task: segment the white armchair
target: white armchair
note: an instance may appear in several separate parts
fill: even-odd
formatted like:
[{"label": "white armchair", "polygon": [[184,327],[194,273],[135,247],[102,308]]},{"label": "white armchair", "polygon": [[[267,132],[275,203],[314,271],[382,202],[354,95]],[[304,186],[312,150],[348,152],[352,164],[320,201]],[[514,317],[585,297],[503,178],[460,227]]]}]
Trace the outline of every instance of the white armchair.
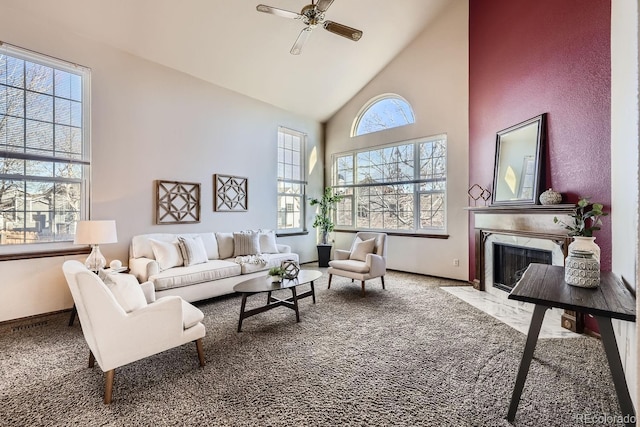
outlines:
[{"label": "white armchair", "polygon": [[93,367],[96,360],[105,375],[104,404],[111,402],[115,369],[124,365],[195,340],[200,366],[204,366],[205,362],[202,345],[202,339],[205,334],[205,328],[201,321],[205,317],[200,310],[176,296],[168,296],[156,300],[152,282],[146,282],[139,286],[133,276],[126,275],[135,281],[135,286],[126,287],[127,283],[121,283],[121,288],[113,289],[120,285],[112,283],[110,289],[102,279],[90,271],[80,262],[72,260],[63,263],[63,271],[75,303],[84,336],[90,350],[89,359],[89,367]]},{"label": "white armchair", "polygon": [[328,275],[329,273],[328,288],[330,288],[333,275],[341,276],[360,281],[362,290],[362,296],[365,297],[365,281],[373,278],[380,277],[382,284],[382,288],[385,289],[384,276],[386,273],[386,264],[387,236],[385,233],[370,232],[358,232],[355,237],[350,250],[335,250],[334,255],[335,259],[329,262]]}]

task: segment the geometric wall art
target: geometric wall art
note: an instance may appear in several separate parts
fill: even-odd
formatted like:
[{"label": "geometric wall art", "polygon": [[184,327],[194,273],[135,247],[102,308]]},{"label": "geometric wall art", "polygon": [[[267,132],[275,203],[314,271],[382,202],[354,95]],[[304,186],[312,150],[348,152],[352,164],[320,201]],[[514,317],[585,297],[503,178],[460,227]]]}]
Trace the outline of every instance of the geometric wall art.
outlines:
[{"label": "geometric wall art", "polygon": [[200,183],[191,183],[171,181],[166,181],[156,180],[156,224],[200,223]]},{"label": "geometric wall art", "polygon": [[213,178],[214,182],[214,211],[221,212],[248,211],[248,187],[247,178],[243,177],[214,174]]}]

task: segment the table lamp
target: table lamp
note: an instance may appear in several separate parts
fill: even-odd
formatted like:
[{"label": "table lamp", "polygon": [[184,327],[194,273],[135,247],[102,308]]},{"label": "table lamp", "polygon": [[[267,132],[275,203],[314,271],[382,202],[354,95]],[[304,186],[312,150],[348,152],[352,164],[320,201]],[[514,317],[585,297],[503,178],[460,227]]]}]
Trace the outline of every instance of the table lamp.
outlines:
[{"label": "table lamp", "polygon": [[106,258],[100,253],[99,244],[116,243],[117,239],[116,225],[114,220],[86,220],[77,222],[74,244],[88,244],[92,246],[92,251],[85,262],[85,266],[90,270],[97,271],[105,267],[106,263]]}]

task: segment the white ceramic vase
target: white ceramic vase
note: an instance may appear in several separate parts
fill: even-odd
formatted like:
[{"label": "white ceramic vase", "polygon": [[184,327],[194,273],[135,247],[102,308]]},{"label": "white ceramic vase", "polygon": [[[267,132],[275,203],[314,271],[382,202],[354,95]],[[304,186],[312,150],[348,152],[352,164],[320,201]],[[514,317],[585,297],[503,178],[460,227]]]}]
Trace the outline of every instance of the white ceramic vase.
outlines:
[{"label": "white ceramic vase", "polygon": [[596,260],[600,263],[600,248],[595,242],[595,237],[575,236],[573,237],[574,241],[568,246],[568,253],[578,250],[577,251],[591,252]]}]

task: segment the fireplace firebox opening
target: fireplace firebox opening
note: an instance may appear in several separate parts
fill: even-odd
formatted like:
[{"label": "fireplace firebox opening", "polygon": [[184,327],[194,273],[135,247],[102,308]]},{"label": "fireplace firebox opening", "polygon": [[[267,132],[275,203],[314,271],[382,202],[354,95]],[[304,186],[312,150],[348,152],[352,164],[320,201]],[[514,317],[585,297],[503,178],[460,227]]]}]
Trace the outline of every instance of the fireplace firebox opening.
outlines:
[{"label": "fireplace firebox opening", "polygon": [[493,242],[493,247],[494,281],[493,286],[506,292],[510,292],[519,280],[530,263],[552,264],[552,252],[548,250],[544,250]]}]

